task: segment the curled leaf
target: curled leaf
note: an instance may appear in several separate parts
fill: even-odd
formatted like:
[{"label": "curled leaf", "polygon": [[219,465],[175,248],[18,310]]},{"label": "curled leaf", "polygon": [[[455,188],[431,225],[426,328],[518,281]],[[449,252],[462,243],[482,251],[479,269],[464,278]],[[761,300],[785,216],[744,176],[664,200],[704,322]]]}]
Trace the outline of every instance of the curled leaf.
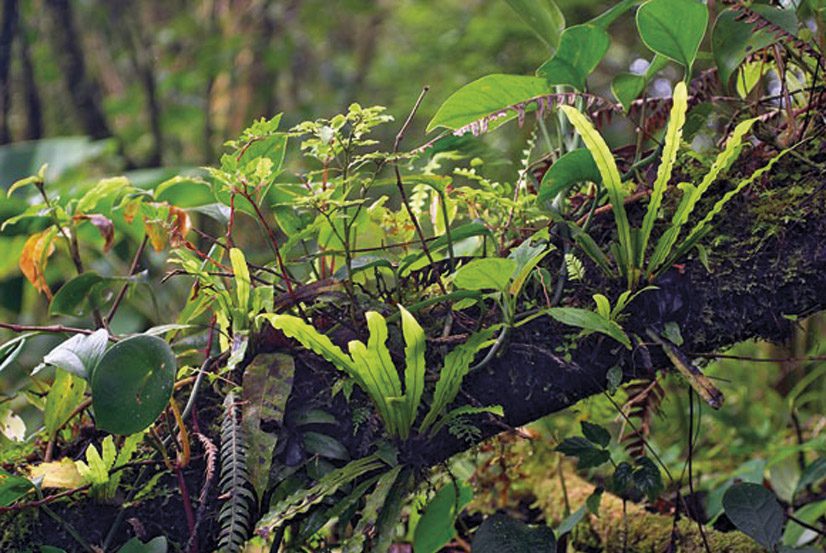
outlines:
[{"label": "curled leaf", "polygon": [[49,256],[54,252],[54,245],[53,241],[57,231],[56,227],[52,226],[38,233],[34,234],[28,238],[24,246],[19,262],[19,266],[23,274],[38,291],[43,293],[51,300],[52,294],[45,277],[45,271]]}]

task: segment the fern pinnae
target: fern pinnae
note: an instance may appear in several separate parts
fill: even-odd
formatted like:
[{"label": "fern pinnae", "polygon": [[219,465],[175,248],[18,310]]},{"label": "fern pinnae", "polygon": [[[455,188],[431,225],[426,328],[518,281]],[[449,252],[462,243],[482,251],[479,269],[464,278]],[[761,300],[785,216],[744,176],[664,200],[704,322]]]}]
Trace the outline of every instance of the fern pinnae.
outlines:
[{"label": "fern pinnae", "polygon": [[399,304],[399,309],[401,314],[402,330],[405,342],[405,394],[407,417],[405,430],[409,430],[414,424],[424,388],[425,381],[426,363],[425,359],[426,341],[424,331],[412,314]]},{"label": "fern pinnae", "polygon": [[673,104],[667,129],[661,162],[658,168],[652,192],[642,224],[636,262],[638,267],[643,267],[644,258],[650,236],[663,198],[674,167],[682,136],[682,130],[686,120],[687,102],[687,88],[684,82],[679,82],[674,89],[673,98]]},{"label": "fern pinnae", "polygon": [[254,496],[249,487],[249,475],[246,464],[247,447],[233,393],[229,393],[224,400],[224,416],[221,426],[221,474],[219,485],[222,496],[227,497],[219,515],[220,530],[218,551],[233,553],[240,551],[250,531],[255,500]]}]

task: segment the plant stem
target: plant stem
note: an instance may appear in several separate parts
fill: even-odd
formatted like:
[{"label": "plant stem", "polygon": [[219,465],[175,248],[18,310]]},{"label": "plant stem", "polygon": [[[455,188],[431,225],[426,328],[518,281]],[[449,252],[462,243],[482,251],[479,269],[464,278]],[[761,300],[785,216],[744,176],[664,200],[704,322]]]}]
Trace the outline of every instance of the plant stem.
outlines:
[{"label": "plant stem", "polygon": [[[398,160],[394,160],[394,170],[396,178],[396,183],[400,194],[401,200],[413,224],[422,246],[423,252],[426,256],[431,266],[433,266],[437,273],[440,272],[427,246],[427,241],[417,218],[410,205],[408,197],[404,187],[400,170],[398,166]],[[402,140],[406,131],[429,89],[429,86],[425,86],[422,90],[415,104],[399,132],[396,136],[393,151],[393,155],[397,154]],[[437,283],[443,295],[448,292],[447,291],[441,279],[440,274],[437,274]]]},{"label": "plant stem", "polygon": [[[93,334],[96,330],[60,325],[48,325],[42,326],[17,324],[0,322],[0,328],[4,328],[16,332],[31,332],[54,333],[59,333],[82,334],[89,335]],[[107,338],[113,342],[117,342],[118,338],[110,334]]]},{"label": "plant stem", "polygon": [[[119,291],[110,310],[107,315],[105,321],[107,325],[110,323],[116,313],[119,306],[124,297],[129,285],[126,281]],[[145,234],[143,239],[132,260],[129,271],[127,276],[130,277],[134,275],[141,257],[142,256],[148,241],[148,235]]]}]

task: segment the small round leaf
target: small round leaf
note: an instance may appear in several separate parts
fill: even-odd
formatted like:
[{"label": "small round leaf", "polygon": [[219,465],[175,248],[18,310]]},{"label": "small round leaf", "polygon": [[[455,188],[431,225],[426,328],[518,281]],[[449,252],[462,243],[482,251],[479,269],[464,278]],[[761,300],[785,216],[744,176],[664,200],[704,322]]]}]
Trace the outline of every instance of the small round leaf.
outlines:
[{"label": "small round leaf", "polygon": [[141,431],[153,423],[168,403],[172,393],[176,368],[176,358],[169,345],[159,337],[140,335],[120,341],[107,351],[93,372],[91,381],[93,404],[97,428],[116,434],[126,435]]}]

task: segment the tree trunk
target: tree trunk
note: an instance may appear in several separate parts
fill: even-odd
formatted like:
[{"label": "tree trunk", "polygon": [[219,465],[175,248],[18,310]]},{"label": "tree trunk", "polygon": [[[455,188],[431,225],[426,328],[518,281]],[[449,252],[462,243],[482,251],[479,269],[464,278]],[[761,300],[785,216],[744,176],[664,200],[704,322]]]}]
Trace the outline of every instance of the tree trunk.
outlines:
[{"label": "tree trunk", "polygon": [[19,41],[21,57],[23,83],[25,94],[26,122],[27,120],[25,138],[28,140],[36,140],[42,138],[44,133],[42,107],[42,103],[39,91],[35,77],[34,67],[32,62],[28,38],[24,27],[19,34]]},{"label": "tree trunk", "polygon": [[54,55],[60,66],[69,92],[74,104],[77,116],[85,133],[96,139],[113,136],[104,115],[99,87],[95,80],[88,74],[84,58],[81,41],[76,29],[71,3],[67,0],[45,0],[45,5],[51,17],[50,35],[52,40]]},{"label": "tree trunk", "polygon": [[17,0],[4,0],[0,23],[0,144],[5,144],[11,142],[11,133],[9,125],[9,118],[11,103],[11,57],[13,44],[18,25],[19,12]]}]

